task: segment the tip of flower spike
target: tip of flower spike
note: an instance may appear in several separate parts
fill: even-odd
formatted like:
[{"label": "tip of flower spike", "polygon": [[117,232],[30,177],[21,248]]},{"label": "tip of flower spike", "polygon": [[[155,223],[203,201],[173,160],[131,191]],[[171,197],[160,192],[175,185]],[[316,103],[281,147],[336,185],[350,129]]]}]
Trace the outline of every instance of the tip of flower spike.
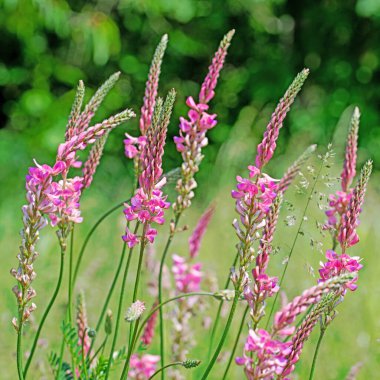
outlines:
[{"label": "tip of flower spike", "polygon": [[360,114],[361,116],[359,108],[356,106],[355,106],[353,114],[353,117],[358,118],[360,118]]},{"label": "tip of flower spike", "polygon": [[195,368],[196,367],[200,365],[201,361],[199,360],[194,360],[190,359],[182,362],[182,366],[187,369]]},{"label": "tip of flower spike", "polygon": [[311,153],[315,152],[317,148],[317,144],[312,144],[314,145],[310,145],[306,150],[307,153]]}]

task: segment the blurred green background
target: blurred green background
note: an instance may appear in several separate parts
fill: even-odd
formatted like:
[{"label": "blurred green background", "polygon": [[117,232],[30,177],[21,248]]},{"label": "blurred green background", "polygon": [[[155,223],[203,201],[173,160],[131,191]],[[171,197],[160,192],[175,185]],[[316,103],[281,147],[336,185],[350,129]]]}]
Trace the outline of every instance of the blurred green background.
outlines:
[{"label": "blurred green background", "polygon": [[[177,133],[178,117],[186,112],[185,97],[197,94],[211,58],[223,34],[235,27],[236,33],[212,105],[220,124],[208,134],[210,141],[198,180],[200,185],[195,202],[185,221],[193,225],[210,200],[218,199],[218,210],[205,243],[203,253],[206,267],[215,272],[222,284],[234,255],[234,238],[230,222],[234,216],[233,203],[228,197],[235,175],[253,159],[255,147],[277,102],[296,73],[306,66],[311,73],[282,130],[276,155],[270,167],[271,175],[279,177],[288,164],[309,144],[318,143],[321,153],[331,140],[338,156],[331,176],[339,174],[348,122],[353,104],[360,107],[362,114],[359,144],[359,164],[371,157],[377,167],[380,162],[380,2],[376,0],[303,0],[202,0],[122,0],[118,1],[0,0],[0,185],[0,241],[3,263],[1,290],[0,320],[2,325],[0,353],[1,379],[15,379],[14,351],[15,337],[9,322],[16,308],[10,289],[14,283],[7,270],[15,265],[24,193],[24,176],[33,159],[51,164],[61,141],[77,82],[82,78],[88,89],[87,98],[113,72],[120,70],[123,74],[96,116],[97,121],[126,107],[139,111],[150,61],[156,45],[164,33],[169,34],[169,44],[162,68],[160,95],[174,86],[179,94],[169,132],[171,138]],[[377,225],[379,186],[375,172],[360,231],[363,240],[355,252],[366,258],[360,289],[342,306],[342,312],[326,341],[317,378],[344,379],[350,367],[358,361],[365,362],[358,379],[376,379],[380,370],[380,327],[379,284],[377,280],[376,238],[380,231]],[[132,180],[132,166],[123,156],[123,135],[125,131],[137,135],[138,119],[113,131],[107,143],[104,158],[91,191],[84,196],[83,206],[85,221],[80,230],[87,231],[95,217],[129,194]],[[90,310],[96,314],[97,302],[113,273],[121,243],[114,229],[123,230],[123,220],[119,213],[104,226],[86,261],[80,286],[86,290]],[[328,248],[329,240],[305,234],[300,240],[288,287],[291,296],[315,281],[307,268],[318,266],[321,253],[311,249],[310,242],[318,239]],[[58,263],[54,234],[44,230],[40,246],[41,258],[37,261],[38,318],[53,285]],[[40,365],[33,378],[50,378],[44,357],[59,340],[54,319],[50,318],[44,336],[50,344],[39,353]],[[181,163],[173,145],[169,143],[165,155],[165,169],[170,170]],[[307,378],[314,336],[298,369],[299,379]],[[291,242],[291,236],[286,229],[277,240],[284,257]],[[308,223],[312,231],[314,218],[323,221],[323,214],[315,203]],[[290,198],[300,213],[306,199],[291,193]],[[320,193],[323,200],[330,191],[324,186],[322,177]],[[59,319],[64,305],[63,301],[54,309]],[[201,359],[204,351],[198,347],[191,353]],[[231,378],[241,378],[241,368],[231,372]],[[280,272],[282,257],[273,268]],[[186,248],[184,243],[177,248],[184,255]],[[284,219],[293,211],[283,209]]]}]

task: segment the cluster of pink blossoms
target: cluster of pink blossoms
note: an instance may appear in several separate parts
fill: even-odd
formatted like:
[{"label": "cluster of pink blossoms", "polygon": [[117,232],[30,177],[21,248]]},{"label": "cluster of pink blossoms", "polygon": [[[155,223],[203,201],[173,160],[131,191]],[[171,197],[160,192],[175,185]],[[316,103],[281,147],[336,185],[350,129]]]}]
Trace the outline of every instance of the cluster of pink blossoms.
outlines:
[{"label": "cluster of pink blossoms", "polygon": [[[167,196],[164,196],[162,191],[156,187],[152,192],[150,196],[147,195],[142,188],[139,188],[134,196],[131,200],[130,205],[126,204],[124,211],[127,220],[132,221],[137,219],[140,223],[145,223],[149,224],[145,237],[147,238],[150,243],[153,243],[156,235],[157,235],[157,230],[150,227],[151,223],[156,223],[160,225],[164,223],[164,210],[170,207],[170,203],[166,201]],[[133,247],[139,243],[139,238],[128,229],[127,228],[125,236],[123,234],[123,240],[128,244],[129,248]]]},{"label": "cluster of pink blossoms", "polygon": [[[236,364],[244,366],[246,376],[248,380],[254,380],[258,379],[269,380],[273,379],[275,375],[281,375],[287,364],[287,356],[290,355],[292,342],[285,343],[275,339],[272,336],[268,331],[261,329],[256,330],[250,329],[244,348],[244,356],[236,358]],[[259,360],[261,366],[255,365],[256,360]],[[252,352],[256,353],[256,359],[251,356]]]},{"label": "cluster of pink blossoms", "polygon": [[[339,255],[332,250],[328,250],[326,253],[327,263],[321,263],[321,269],[319,269],[319,273],[321,278],[319,281],[323,281],[333,277],[338,276],[344,273],[357,273],[363,267],[360,263],[360,257],[352,257],[346,254]],[[356,283],[359,277],[355,277],[354,279],[346,283],[345,287],[352,291],[356,290],[357,286]]]},{"label": "cluster of pink blossoms", "polygon": [[173,262],[172,271],[174,276],[177,292],[184,293],[195,292],[200,290],[200,284],[202,279],[202,275],[201,268],[202,267],[201,263],[197,263],[191,264],[187,263],[186,259],[178,255],[172,255]]},{"label": "cluster of pink blossoms", "polygon": [[145,354],[140,356],[136,354],[132,354],[130,361],[130,369],[128,375],[130,379],[141,380],[148,380],[154,373],[156,371],[157,365],[161,357],[156,355]]},{"label": "cluster of pink blossoms", "polygon": [[[201,103],[197,104],[191,96],[187,98],[186,103],[190,109],[188,113],[189,121],[182,117],[180,117],[180,136],[173,137],[178,151],[182,153],[186,150],[186,146],[190,147],[190,145],[195,143],[200,149],[206,146],[208,142],[206,135],[207,131],[215,127],[217,123],[216,118],[216,114],[209,114],[205,112],[210,107],[206,104]],[[194,128],[195,124],[197,128]]]}]

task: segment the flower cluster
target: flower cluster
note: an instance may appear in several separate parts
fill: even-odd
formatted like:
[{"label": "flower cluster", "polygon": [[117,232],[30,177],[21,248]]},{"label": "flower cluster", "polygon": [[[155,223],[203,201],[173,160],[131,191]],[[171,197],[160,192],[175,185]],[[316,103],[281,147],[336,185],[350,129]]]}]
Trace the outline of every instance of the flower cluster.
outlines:
[{"label": "flower cluster", "polygon": [[352,196],[352,190],[350,186],[356,173],[357,147],[360,116],[359,108],[355,107],[351,120],[350,130],[347,138],[345,159],[341,176],[341,191],[337,191],[335,195],[331,194],[329,198],[329,205],[331,208],[326,211],[327,221],[325,228],[332,230],[335,239],[341,226],[343,216],[347,210],[348,205]]},{"label": "flower cluster", "polygon": [[173,261],[172,272],[174,276],[177,291],[181,293],[194,292],[199,291],[200,287],[200,283],[202,279],[201,263],[189,264],[187,263],[186,259],[178,255],[173,255],[172,257]]},{"label": "flower cluster", "polygon": [[[353,274],[347,273],[327,280],[311,288],[304,291],[301,295],[296,297],[275,314],[272,332],[262,329],[250,329],[244,348],[244,356],[236,358],[237,364],[244,366],[246,375],[249,380],[255,380],[262,379],[271,380],[277,377],[282,379],[293,371],[302,349],[303,343],[309,335],[323,309],[327,306],[328,301],[322,301],[322,297],[332,291],[336,291],[342,288],[353,279]],[[310,305],[314,305],[318,305],[314,312],[305,321],[295,333],[296,328],[293,324],[298,316],[306,311]],[[282,338],[293,335],[291,342],[284,342]],[[321,306],[317,304],[321,302]]]},{"label": "flower cluster", "polygon": [[[319,273],[321,278],[320,281],[324,281],[335,276],[338,276],[344,273],[357,273],[363,267],[360,263],[360,257],[351,257],[347,254],[343,254],[339,255],[332,250],[328,250],[326,253],[327,262],[321,264],[321,269],[319,269]],[[357,286],[356,283],[358,278],[357,276],[353,278],[353,280],[349,282],[344,286],[353,291],[356,290]]]},{"label": "flower cluster", "polygon": [[[151,227],[151,223],[164,224],[164,210],[170,207],[170,203],[166,202],[166,198],[161,189],[166,182],[166,177],[162,178],[162,160],[167,131],[168,126],[175,98],[175,91],[171,89],[163,105],[162,99],[158,99],[152,121],[152,123],[147,132],[147,143],[145,144],[140,156],[141,172],[139,179],[139,187],[132,198],[130,204],[126,203],[124,211],[125,216],[128,221],[132,221],[136,219],[145,226],[145,232],[144,237],[146,241],[153,243],[158,230]],[[122,238],[128,245],[131,248],[140,242],[141,238],[130,231],[127,226],[126,231]]]},{"label": "flower cluster", "polygon": [[207,75],[201,87],[199,98],[199,102],[197,102],[191,97],[187,97],[186,104],[190,109],[188,113],[188,119],[180,118],[180,125],[179,136],[173,137],[178,150],[181,154],[183,161],[181,168],[181,177],[177,183],[176,189],[179,195],[173,207],[177,215],[181,214],[185,209],[191,206],[191,200],[194,196],[193,190],[198,186],[193,176],[199,171],[199,166],[203,158],[201,151],[208,143],[206,135],[208,130],[215,127],[217,123],[216,118],[216,114],[210,114],[207,112],[209,108],[208,104],[215,94],[214,92],[221,69],[222,69],[229,45],[234,34],[234,30],[231,30],[222,40],[218,49],[214,56]]},{"label": "flower cluster", "polygon": [[[248,380],[253,380],[260,379],[269,380],[282,373],[287,363],[286,357],[291,353],[291,342],[285,343],[273,338],[270,333],[263,329],[259,329],[256,331],[250,328],[244,348],[244,356],[236,358],[236,363],[239,365],[244,366],[245,373]],[[252,359],[252,353],[255,353],[259,364],[255,365],[256,359]]]},{"label": "flower cluster", "polygon": [[240,265],[239,273],[234,272],[232,275],[232,280],[236,287],[240,287],[243,291],[247,285],[247,281],[243,285],[242,281],[246,276],[247,267],[254,260],[254,250],[253,245],[257,238],[257,234],[262,230],[266,223],[266,219],[273,202],[276,197],[276,181],[267,175],[262,173],[254,166],[249,166],[249,178],[237,177],[237,189],[232,191],[232,196],[236,201],[235,209],[240,216],[240,223],[235,219],[233,223],[235,230],[240,242],[238,246]]},{"label": "flower cluster", "polygon": [[146,83],[145,94],[139,123],[141,136],[137,137],[133,137],[126,132],[124,141],[125,153],[126,157],[130,159],[135,158],[136,173],[139,174],[140,166],[140,155],[146,143],[147,139],[146,135],[152,123],[152,119],[156,103],[161,65],[168,41],[168,36],[165,34],[158,45],[154,54],[148,75],[148,79]]},{"label": "flower cluster", "polygon": [[36,275],[33,268],[33,264],[38,255],[36,248],[40,230],[47,225],[47,216],[50,219],[52,226],[58,226],[58,236],[62,250],[66,249],[66,240],[72,224],[82,222],[79,206],[81,193],[84,187],[88,187],[99,161],[90,156],[91,162],[85,165],[84,177],[75,177],[71,178],[68,176],[70,168],[77,168],[81,165],[76,156],[78,150],[82,150],[99,139],[121,123],[133,117],[134,113],[128,109],[90,128],[89,123],[104,97],[118,79],[120,73],[116,73],[105,82],[90,100],[83,111],[81,110],[84,93],[84,86],[81,80],[66,129],[65,142],[59,145],[55,164],[51,166],[45,164],[41,166],[35,161],[35,167],[31,167],[26,178],[26,194],[27,204],[22,207],[24,228],[21,232],[22,240],[18,257],[19,263],[18,269],[12,269],[11,274],[18,280],[18,285],[13,288],[19,307],[19,322],[14,317],[13,322],[15,327],[24,323],[29,317],[31,312],[37,307],[33,304],[27,308],[27,305],[36,294],[31,284]]},{"label": "flower cluster", "polygon": [[156,370],[160,357],[156,355],[152,355],[146,354],[140,356],[136,354],[133,354],[130,359],[130,369],[128,375],[130,379],[141,380],[147,380],[153,375]]}]

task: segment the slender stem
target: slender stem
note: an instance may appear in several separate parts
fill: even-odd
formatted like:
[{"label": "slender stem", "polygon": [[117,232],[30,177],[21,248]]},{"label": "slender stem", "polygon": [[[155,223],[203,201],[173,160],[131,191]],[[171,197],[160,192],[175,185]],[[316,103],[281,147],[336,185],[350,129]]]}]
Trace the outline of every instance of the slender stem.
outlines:
[{"label": "slender stem", "polygon": [[125,204],[123,203],[129,202],[130,199],[127,200],[122,202],[116,205],[102,215],[96,222],[90,230],[87,235],[83,243],[76,262],[74,273],[72,280],[72,287],[74,288],[78,274],[79,268],[81,264],[85,250],[91,237],[97,228],[107,217],[120,208]]},{"label": "slender stem", "polygon": [[[122,373],[120,379],[121,380],[127,379],[127,375],[129,371],[130,361],[134,348],[134,344],[130,344],[128,348],[127,358],[126,359],[124,364]],[[131,338],[131,342],[137,342],[137,338],[138,330],[140,319],[138,319],[132,329],[133,333]]]},{"label": "slender stem", "polygon": [[245,319],[247,314],[249,310],[249,307],[247,306],[244,312],[239,328],[234,344],[228,363],[222,379],[223,380],[227,379],[227,375],[234,357],[235,355],[236,349],[239,342],[243,327],[245,323]]},{"label": "slender stem", "polygon": [[[208,361],[210,358],[212,349],[215,337],[216,332],[220,319],[220,317],[222,309],[224,302],[222,299],[219,303],[219,304],[217,312],[213,326],[210,339],[208,354]],[[239,256],[239,253],[237,253],[233,262],[232,267],[235,267]],[[227,289],[231,280],[229,275],[228,277],[225,284],[224,289]]]},{"label": "slender stem", "polygon": [[[87,373],[86,358],[84,347],[84,345],[85,339],[83,335],[82,342],[82,348],[81,352],[82,362],[82,368],[84,375],[84,379],[87,379],[88,377]],[[84,334],[87,334],[87,329],[85,329]],[[74,368],[73,371],[75,371]]]},{"label": "slender stem", "polygon": [[144,252],[146,245],[145,236],[147,231],[148,225],[149,224],[145,223],[143,228],[143,232],[141,237],[140,250],[138,265],[135,283],[133,295],[133,299],[132,303],[134,303],[137,299],[137,297],[139,285],[141,275],[143,259]]},{"label": "slender stem", "polygon": [[321,330],[319,338],[317,344],[314,354],[313,360],[309,377],[309,380],[312,380],[314,376],[314,373],[316,365],[318,355],[320,347],[322,341],[326,330],[323,328]]},{"label": "slender stem", "polygon": [[73,261],[73,257],[74,237],[74,225],[71,232],[70,240],[69,261],[69,271],[68,292],[68,320],[71,326],[72,322],[72,279]]},{"label": "slender stem", "polygon": [[99,347],[93,355],[89,360],[89,365],[90,367],[92,363],[101,351],[105,349],[104,348],[107,342],[108,335],[107,334],[103,341]]},{"label": "slender stem", "polygon": [[125,363],[123,373],[121,378],[127,374],[129,369],[129,364],[130,358],[132,354],[145,325],[156,311],[161,309],[165,305],[169,303],[178,299],[190,297],[195,296],[209,296],[214,297],[214,293],[206,292],[193,292],[191,293],[186,293],[178,295],[167,300],[155,306],[146,317],[140,325],[140,327],[135,329],[133,335],[132,340],[132,344],[129,350],[128,349],[128,354]]},{"label": "slender stem", "polygon": [[[128,274],[131,259],[133,250],[134,247],[130,248],[128,257],[123,276],[119,300],[117,316],[115,324],[115,329],[110,351],[107,368],[105,378],[105,380],[109,379],[108,378],[112,360],[113,353],[115,348],[117,339],[120,321],[123,302],[124,298],[126,281]],[[135,226],[134,234],[136,234],[139,227],[139,223],[136,223],[136,228]],[[123,250],[125,249],[126,243],[123,246]]]},{"label": "slender stem", "polygon": [[19,325],[17,335],[17,368],[18,372],[19,380],[24,380],[24,377],[22,369],[22,331],[23,327],[22,320],[22,313],[19,313]]},{"label": "slender stem", "polygon": [[224,344],[225,340],[227,336],[232,323],[233,318],[235,313],[237,304],[240,296],[240,294],[236,289],[233,302],[226,325],[221,338],[215,351],[213,356],[212,356],[211,360],[206,369],[201,379],[201,380],[205,380],[208,376],[216,361]]},{"label": "slender stem", "polygon": [[[175,230],[178,224],[181,214],[177,214],[174,223],[174,229],[170,234],[167,241],[161,260],[160,264],[158,280],[158,303],[161,304],[162,302],[162,284],[163,270],[165,262],[166,257],[170,246],[175,233]],[[160,357],[161,367],[165,366],[165,353],[164,330],[164,321],[162,309],[160,307],[159,311],[160,331]],[[165,377],[164,370],[161,375],[161,379],[164,380]]]},{"label": "slender stem", "polygon": [[60,289],[62,281],[63,276],[65,251],[64,244],[61,245],[60,265],[60,269],[57,284],[51,299],[43,315],[40,323],[36,333],[34,339],[28,360],[27,361],[24,371],[24,377],[26,377],[27,373],[33,357],[41,331],[44,325],[46,319],[55,301]]},{"label": "slender stem", "polygon": [[[111,298],[116,287],[116,284],[119,278],[120,273],[124,262],[126,249],[126,244],[123,244],[123,248],[118,265],[117,269],[114,276],[112,283],[110,287],[105,301],[103,306],[95,329],[97,333],[99,332],[100,328],[108,307]],[[95,342],[96,338],[98,334],[96,334],[91,343],[91,347],[89,353],[91,350]]]},{"label": "slender stem", "polygon": [[162,367],[155,372],[148,380],[149,380],[153,379],[156,375],[168,368],[174,366],[182,365],[184,363],[180,362],[176,362],[168,364],[163,367]]},{"label": "slender stem", "polygon": [[[310,192],[300,221],[299,226],[291,247],[288,258],[281,276],[280,280],[278,284],[281,287],[291,258],[302,227],[304,222],[307,211],[319,177],[323,168],[324,162],[322,159],[317,175],[316,175],[314,182]],[[276,304],[278,298],[279,292],[277,292],[274,299],[266,324],[265,329],[267,329]]]}]

